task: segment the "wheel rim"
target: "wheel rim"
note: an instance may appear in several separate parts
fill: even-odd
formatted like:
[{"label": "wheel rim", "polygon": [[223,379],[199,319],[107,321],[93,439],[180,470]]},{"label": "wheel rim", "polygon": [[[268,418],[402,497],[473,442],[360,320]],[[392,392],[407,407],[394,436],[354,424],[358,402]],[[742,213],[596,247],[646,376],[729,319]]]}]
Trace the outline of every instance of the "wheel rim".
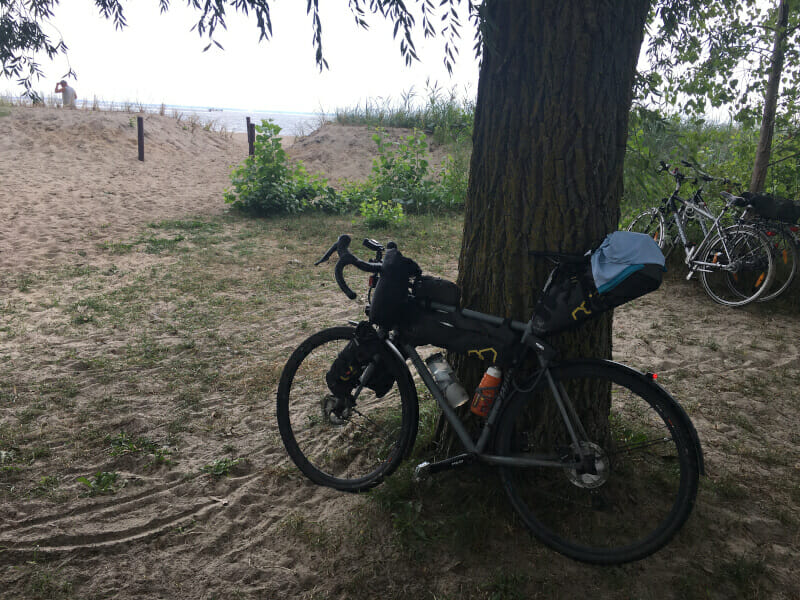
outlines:
[{"label": "wheel rim", "polygon": [[634,219],[628,227],[628,231],[648,234],[658,245],[663,251],[665,243],[664,220],[660,213],[657,209],[653,209],[641,214]]},{"label": "wheel rim", "polygon": [[[561,469],[554,468],[502,469],[504,484],[515,507],[536,536],[555,549],[579,560],[602,563],[618,563],[643,558],[665,544],[688,516],[693,496],[687,464],[685,436],[673,427],[676,419],[662,414],[622,382],[612,382],[605,372],[591,374],[569,373],[559,377],[577,405],[608,406],[610,423],[603,433],[595,433],[606,439],[599,443],[590,431],[590,439],[595,439],[585,448],[593,459],[594,474],[578,474],[572,466]],[[532,421],[517,415],[513,433],[503,435],[509,453],[529,452],[566,455],[563,448],[569,448],[574,457],[574,444],[567,443],[568,433],[560,430],[550,441],[535,441],[523,434]],[[549,390],[540,392],[534,402],[541,406],[555,404]]]},{"label": "wheel rim", "polygon": [[797,270],[797,251],[793,235],[780,227],[773,227],[765,226],[764,231],[768,237],[770,249],[772,253],[774,274],[770,288],[758,298],[759,302],[771,300],[777,297],[787,290],[793,281]]},{"label": "wheel rim", "polygon": [[403,445],[403,407],[397,381],[381,399],[370,389],[364,388],[354,403],[351,398],[340,391],[333,393],[326,381],[326,375],[339,354],[349,342],[349,338],[340,337],[308,349],[297,365],[288,389],[278,392],[285,394],[288,431],[282,433],[291,456],[306,474],[318,483],[343,488],[375,481],[391,464],[399,460]]}]

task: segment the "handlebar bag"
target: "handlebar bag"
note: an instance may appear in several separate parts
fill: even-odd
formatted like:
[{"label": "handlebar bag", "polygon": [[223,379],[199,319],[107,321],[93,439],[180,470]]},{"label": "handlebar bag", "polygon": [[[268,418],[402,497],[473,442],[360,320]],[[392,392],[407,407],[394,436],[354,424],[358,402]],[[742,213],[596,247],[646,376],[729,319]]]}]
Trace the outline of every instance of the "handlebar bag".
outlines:
[{"label": "handlebar bag", "polygon": [[659,287],[666,270],[664,256],[657,244],[649,235],[635,232],[617,231],[608,235],[597,249],[593,251],[584,263],[561,265],[553,270],[534,311],[533,328],[536,335],[546,335],[570,329],[606,311],[653,291]]},{"label": "handlebar bag", "polygon": [[371,322],[383,327],[392,328],[404,322],[407,318],[408,307],[409,283],[410,279],[421,275],[421,269],[415,261],[403,256],[401,252],[395,248],[390,248],[385,254],[381,268],[381,276],[373,294],[369,312],[369,318]]}]

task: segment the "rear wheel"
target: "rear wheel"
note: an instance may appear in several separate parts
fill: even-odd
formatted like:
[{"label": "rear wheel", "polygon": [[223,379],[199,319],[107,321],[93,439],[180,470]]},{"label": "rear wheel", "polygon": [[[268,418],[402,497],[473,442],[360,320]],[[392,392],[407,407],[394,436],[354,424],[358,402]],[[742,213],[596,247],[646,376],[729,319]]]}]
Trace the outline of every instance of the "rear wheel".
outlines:
[{"label": "rear wheel", "polygon": [[798,262],[798,251],[792,232],[779,225],[764,224],[760,228],[767,237],[773,258],[774,276],[770,288],[757,301],[762,302],[776,298],[789,288],[796,275]]},{"label": "rear wheel", "polygon": [[768,292],[774,276],[773,256],[767,237],[751,227],[734,226],[722,230],[721,235],[699,250],[696,260],[704,288],[711,298],[721,304],[734,307],[743,306],[758,299]]},{"label": "rear wheel", "polygon": [[663,251],[666,243],[665,221],[660,211],[656,208],[652,208],[634,218],[626,230],[633,232],[645,233],[651,237]]},{"label": "rear wheel", "polygon": [[[329,386],[326,377],[334,362],[355,335],[355,327],[337,327],[321,331],[304,341],[290,357],[282,373],[277,394],[277,418],[281,437],[292,460],[307,477],[316,483],[344,491],[359,492],[375,486],[394,471],[413,444],[417,432],[418,409],[416,391],[406,365],[387,351],[379,353],[378,370],[384,373],[389,370],[393,382],[388,390],[380,389],[381,397],[366,386],[354,400],[352,387],[345,385]],[[361,375],[364,365],[356,365],[353,372],[354,381]]]},{"label": "rear wheel", "polygon": [[497,436],[497,454],[541,459],[551,462],[547,466],[500,467],[502,481],[512,504],[532,533],[548,546],[576,560],[601,564],[616,564],[645,558],[666,544],[689,517],[697,493],[699,473],[699,454],[684,416],[664,392],[636,372],[613,362],[584,360],[550,369],[562,397],[579,412],[592,414],[582,420],[587,434],[576,448],[550,387],[544,380],[532,391],[515,395],[503,416]]}]

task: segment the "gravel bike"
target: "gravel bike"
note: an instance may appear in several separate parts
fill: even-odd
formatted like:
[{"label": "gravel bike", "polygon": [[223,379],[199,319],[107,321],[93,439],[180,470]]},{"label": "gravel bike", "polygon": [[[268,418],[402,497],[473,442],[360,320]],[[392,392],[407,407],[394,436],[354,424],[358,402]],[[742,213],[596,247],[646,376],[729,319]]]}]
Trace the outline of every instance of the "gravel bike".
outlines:
[{"label": "gravel bike", "polygon": [[[767,238],[759,229],[740,221],[730,226],[722,226],[723,221],[731,210],[741,205],[731,196],[725,196],[727,203],[717,215],[710,211],[702,196],[703,188],[699,185],[691,197],[683,198],[678,194],[687,176],[676,167],[672,167],[662,161],[659,171],[667,171],[675,180],[676,184],[671,196],[663,199],[660,205],[637,216],[628,227],[628,231],[645,233],[651,236],[667,256],[679,244],[684,250],[686,264],[688,269],[687,280],[699,273],[701,282],[707,294],[715,301],[726,306],[739,307],[759,299],[767,293],[775,276],[774,255]],[[691,239],[687,230],[691,222],[698,223],[703,236],[699,244]],[[710,176],[703,176],[702,181],[711,181]]]},{"label": "gravel bike", "polygon": [[[558,253],[540,253],[556,263],[532,318],[526,323],[459,307],[459,290],[454,283],[428,277],[391,242],[385,247],[372,239],[363,242],[376,256],[366,262],[349,252],[350,237],[343,234],[317,264],[325,262],[336,252],[335,280],[349,299],[357,299],[342,275],[346,265],[370,273],[366,309],[370,319],[320,331],[304,340],[289,358],[282,373],[277,394],[277,418],[281,436],[292,462],[314,483],[347,492],[367,491],[392,474],[410,453],[417,434],[419,413],[417,390],[410,368],[414,368],[463,446],[462,453],[437,462],[423,462],[414,469],[416,478],[478,462],[495,467],[511,504],[533,535],[550,547],[574,559],[596,564],[617,564],[641,559],[663,547],[686,522],[696,499],[699,475],[705,472],[698,434],[684,410],[655,380],[656,376],[612,361],[596,359],[559,360],[557,350],[545,338],[559,326],[549,326],[548,307],[563,308],[558,291],[572,290],[590,258]],[[456,408],[466,395],[439,353],[423,361],[417,348],[429,343],[504,368],[501,384],[479,389],[472,404],[486,391],[493,400],[480,430],[472,435]],[[567,307],[566,319],[591,318],[598,311],[642,292],[623,289],[616,298],[594,287]]]}]

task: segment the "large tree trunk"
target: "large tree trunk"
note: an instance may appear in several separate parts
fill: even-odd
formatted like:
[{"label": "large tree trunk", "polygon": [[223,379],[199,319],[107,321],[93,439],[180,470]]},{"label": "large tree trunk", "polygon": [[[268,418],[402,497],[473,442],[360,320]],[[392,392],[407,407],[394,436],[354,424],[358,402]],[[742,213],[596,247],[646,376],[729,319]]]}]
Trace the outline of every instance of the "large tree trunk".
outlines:
[{"label": "large tree trunk", "polygon": [[[546,0],[488,0],[484,6],[484,44],[477,99],[468,197],[458,282],[463,290],[463,306],[527,322],[552,264],[545,259],[529,257],[529,249],[582,253],[617,228],[632,87],[649,4],[648,0],[571,0],[563,3]],[[611,318],[603,317],[584,326],[577,332],[558,336],[556,342],[563,356],[609,357],[611,353]],[[467,390],[474,389],[481,371],[466,360],[455,366]],[[451,439],[445,427],[444,450],[449,452]]]},{"label": "large tree trunk", "polygon": [[759,139],[749,191],[753,193],[761,192],[764,187],[771,154],[771,148],[773,139],[778,96],[785,55],[785,49],[789,12],[789,3],[785,0],[780,0],[778,8],[778,14],[766,93]]}]

